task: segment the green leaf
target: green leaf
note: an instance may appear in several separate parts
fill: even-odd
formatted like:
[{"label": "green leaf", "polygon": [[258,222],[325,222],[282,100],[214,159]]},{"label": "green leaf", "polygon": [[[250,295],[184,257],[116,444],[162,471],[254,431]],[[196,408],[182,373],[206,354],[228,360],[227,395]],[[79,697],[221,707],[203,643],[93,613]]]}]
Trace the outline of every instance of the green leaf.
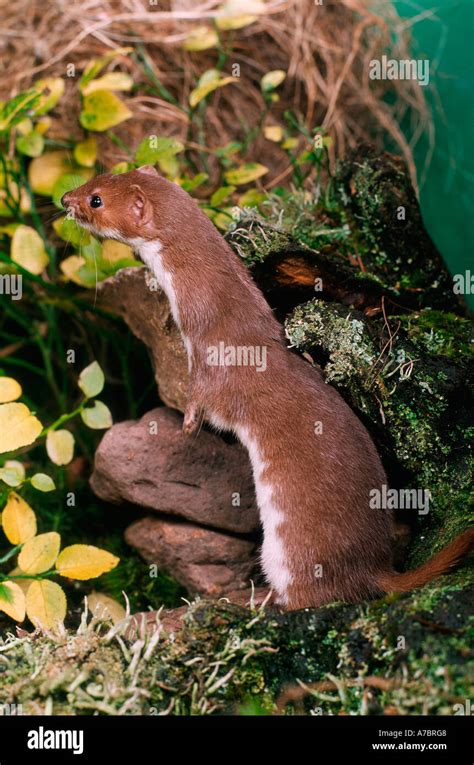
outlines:
[{"label": "green leaf", "polygon": [[103,132],[115,126],[132,117],[132,113],[127,107],[114,93],[104,90],[97,90],[85,97],[83,105],[83,109],[80,115],[80,122],[83,127],[89,130],[97,132]]},{"label": "green leaf", "polygon": [[160,137],[153,135],[147,137],[142,141],[137,149],[135,156],[135,160],[138,165],[154,164],[160,160],[170,158],[184,150],[184,146],[182,142],[174,138]]},{"label": "green leaf", "polygon": [[186,191],[189,193],[208,180],[209,177],[207,173],[201,171],[192,178],[188,177],[181,177],[178,181],[179,185]]},{"label": "green leaf", "polygon": [[19,123],[29,116],[29,113],[39,101],[40,97],[36,89],[34,88],[19,94],[12,99],[0,105],[0,132],[7,130]]},{"label": "green leaf", "polygon": [[44,147],[44,137],[34,130],[26,135],[21,135],[17,137],[15,144],[17,151],[26,156],[33,157],[37,157],[42,154]]},{"label": "green leaf", "polygon": [[78,385],[87,398],[92,398],[99,394],[103,389],[105,380],[103,372],[97,361],[94,361],[84,369],[81,371],[78,381]]},{"label": "green leaf", "polygon": [[239,197],[238,203],[241,208],[246,207],[257,207],[259,204],[267,199],[267,195],[252,187]]},{"label": "green leaf", "polygon": [[63,216],[53,222],[53,228],[60,238],[74,246],[80,246],[88,244],[91,240],[91,236],[87,230],[79,226],[76,221],[66,216]]},{"label": "green leaf", "polygon": [[264,175],[268,172],[268,168],[258,163],[245,163],[239,167],[228,171],[225,174],[225,178],[228,183],[232,185],[243,185],[253,181]]},{"label": "green leaf", "polygon": [[81,417],[84,423],[91,429],[106,429],[112,426],[112,416],[109,409],[104,403],[98,400],[94,400],[94,406],[85,408],[81,411]]},{"label": "green leaf", "polygon": [[223,186],[216,190],[211,197],[210,204],[214,207],[218,207],[224,200],[228,199],[236,189],[236,186]]},{"label": "green leaf", "polygon": [[67,173],[57,180],[54,186],[52,194],[54,204],[60,209],[64,209],[61,203],[61,199],[64,194],[69,191],[79,187],[84,183],[84,178],[80,175],[72,173]]},{"label": "green leaf", "polygon": [[49,492],[55,490],[56,487],[51,477],[43,473],[37,473],[32,476],[31,481],[31,485],[37,490],[43,492]]}]

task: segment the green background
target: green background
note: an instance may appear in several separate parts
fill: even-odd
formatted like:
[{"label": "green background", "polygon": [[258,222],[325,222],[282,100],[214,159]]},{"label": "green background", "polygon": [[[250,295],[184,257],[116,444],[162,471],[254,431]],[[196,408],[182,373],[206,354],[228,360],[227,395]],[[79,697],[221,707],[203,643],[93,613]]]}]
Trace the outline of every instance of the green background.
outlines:
[{"label": "green background", "polygon": [[[430,83],[426,88],[435,128],[435,149],[424,181],[420,188],[420,204],[425,225],[452,273],[463,273],[469,268],[474,272],[474,145],[474,89],[474,0],[419,0],[412,2],[405,0],[394,0],[393,4],[401,17],[415,21],[412,27],[412,58],[428,58],[430,62]],[[415,160],[420,179],[425,164],[427,148],[427,141],[421,141],[415,152]],[[434,8],[433,16],[416,20],[417,16]],[[474,309],[474,295],[465,295],[470,307]]]}]

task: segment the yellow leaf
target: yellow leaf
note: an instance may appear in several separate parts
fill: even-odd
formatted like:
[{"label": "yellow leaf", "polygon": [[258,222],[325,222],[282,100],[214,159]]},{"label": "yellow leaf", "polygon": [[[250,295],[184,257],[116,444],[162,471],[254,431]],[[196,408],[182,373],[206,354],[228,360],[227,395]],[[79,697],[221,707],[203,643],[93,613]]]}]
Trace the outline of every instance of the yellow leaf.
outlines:
[{"label": "yellow leaf", "polygon": [[242,15],[238,16],[224,16],[216,19],[216,23],[219,29],[226,31],[234,30],[242,28],[248,26],[258,20],[258,17],[254,15]]},{"label": "yellow leaf", "polygon": [[8,377],[0,377],[0,403],[6,403],[17,400],[22,394],[22,389],[19,383],[15,379]]},{"label": "yellow leaf", "polygon": [[28,168],[28,176],[30,185],[33,191],[39,194],[46,195],[51,195],[55,183],[66,173],[70,171],[71,167],[67,152],[63,151],[56,151],[54,152],[48,152],[39,157],[33,159]]},{"label": "yellow leaf", "polygon": [[294,137],[289,137],[283,142],[282,147],[284,149],[291,150],[298,147],[298,139]]},{"label": "yellow leaf", "polygon": [[70,171],[71,167],[67,151],[56,151],[54,152],[48,152],[39,157],[33,159],[28,168],[28,175],[30,186],[34,192],[43,195],[51,195],[54,185],[61,176]]},{"label": "yellow leaf", "polygon": [[127,172],[131,169],[132,169],[129,164],[130,163],[123,161],[125,162],[120,162],[113,166],[110,171],[113,174],[119,174]]},{"label": "yellow leaf", "polygon": [[57,629],[58,625],[64,621],[66,614],[66,597],[63,590],[57,583],[47,580],[38,580],[32,582],[28,589],[26,597],[26,613],[33,624],[44,629]]},{"label": "yellow leaf", "polygon": [[267,199],[267,195],[263,193],[257,189],[248,189],[244,193],[240,195],[239,200],[239,207],[256,207]]},{"label": "yellow leaf", "polygon": [[219,40],[218,36],[215,30],[208,26],[204,25],[201,25],[190,31],[183,44],[183,49],[193,52],[202,51],[214,47],[218,44]]},{"label": "yellow leaf", "polygon": [[47,152],[31,161],[28,170],[28,177],[31,188],[36,193],[42,195],[51,196],[53,192],[54,187],[63,175],[73,173],[82,177],[86,181],[93,177],[94,173],[93,169],[85,167],[75,167],[70,158],[68,151],[54,151],[52,152]]},{"label": "yellow leaf", "polygon": [[74,579],[85,580],[97,577],[104,573],[109,571],[116,567],[119,562],[119,558],[106,551],[90,545],[80,544],[74,544],[64,549],[60,554],[56,562],[56,569],[62,576]]},{"label": "yellow leaf", "polygon": [[132,248],[123,243],[112,240],[105,240],[102,245],[102,250],[101,257],[110,264],[112,264],[122,260],[127,260],[134,259],[134,254]]},{"label": "yellow leaf", "polygon": [[87,167],[93,167],[95,163],[97,155],[97,142],[95,137],[89,136],[86,140],[77,144],[74,149],[74,158],[79,165]]},{"label": "yellow leaf", "polygon": [[11,203],[11,197],[18,203],[19,202],[21,211],[26,213],[30,211],[31,207],[31,201],[27,190],[23,187],[19,188],[17,184],[13,181],[9,180],[7,184],[9,192],[8,195],[6,189],[0,189],[0,215],[6,217],[11,217],[12,213],[8,206],[7,202]]},{"label": "yellow leaf", "polygon": [[82,92],[90,81],[97,77],[107,64],[111,62],[115,58],[129,53],[133,51],[133,47],[125,47],[121,48],[116,48],[111,51],[99,59],[94,59],[89,62],[86,67],[79,83],[79,88]]},{"label": "yellow leaf", "polygon": [[52,122],[51,118],[47,116],[40,118],[36,124],[35,129],[40,135],[44,135],[48,130],[51,126]]},{"label": "yellow leaf", "polygon": [[15,231],[12,238],[11,247],[11,259],[27,270],[36,275],[40,275],[49,262],[49,258],[46,252],[43,240],[35,229],[21,224]]},{"label": "yellow leaf", "polygon": [[31,485],[39,491],[44,492],[49,492],[55,490],[56,487],[52,478],[46,474],[42,473],[35,473],[31,478]]},{"label": "yellow leaf", "polygon": [[264,128],[264,134],[265,138],[274,142],[278,142],[282,140],[283,134],[283,130],[281,126],[273,125],[272,126],[268,126]]},{"label": "yellow leaf", "polygon": [[246,163],[238,167],[225,173],[225,177],[227,182],[232,185],[237,185],[235,186],[246,184],[255,180],[268,172],[268,168],[258,163]]},{"label": "yellow leaf", "polygon": [[80,115],[80,122],[83,127],[89,130],[97,132],[103,132],[111,128],[132,117],[132,113],[120,99],[113,93],[106,90],[97,90],[85,97],[83,105],[83,110]]},{"label": "yellow leaf", "polygon": [[272,90],[279,86],[283,82],[286,77],[286,72],[283,70],[272,70],[267,73],[262,77],[261,82],[261,87],[263,91],[267,92]]},{"label": "yellow leaf", "polygon": [[80,269],[86,264],[86,260],[82,257],[77,255],[71,255],[60,262],[60,268],[67,279],[81,286],[88,286],[79,275]]},{"label": "yellow leaf", "polygon": [[115,72],[110,72],[96,79],[92,80],[82,87],[82,92],[84,96],[86,96],[95,91],[101,90],[108,91],[130,91],[133,85],[133,80],[131,76],[126,73],[117,71]]},{"label": "yellow leaf", "polygon": [[110,620],[115,624],[123,620],[126,616],[126,612],[122,605],[104,593],[93,591],[87,597],[87,605],[92,614],[97,617]]},{"label": "yellow leaf", "polygon": [[41,115],[44,114],[55,106],[59,101],[64,93],[65,87],[64,80],[60,77],[48,77],[36,82],[34,88],[43,92],[38,105],[34,110],[37,115]]},{"label": "yellow leaf", "polygon": [[62,429],[61,430],[51,431],[48,432],[46,442],[46,449],[49,457],[54,464],[59,465],[66,465],[70,463],[73,457],[74,449],[74,437],[68,430]]},{"label": "yellow leaf", "polygon": [[8,452],[33,443],[42,431],[42,426],[40,422],[30,411],[27,406],[21,403],[8,403],[0,405],[0,453]]},{"label": "yellow leaf", "polygon": [[14,545],[26,542],[36,536],[37,527],[36,518],[34,511],[20,496],[14,492],[10,492],[7,502],[2,515],[2,523],[3,529],[8,540]]},{"label": "yellow leaf", "polygon": [[3,581],[0,585],[0,610],[4,612],[13,619],[18,622],[24,621],[25,616],[25,596],[21,588],[15,582],[9,581]]},{"label": "yellow leaf", "polygon": [[33,131],[34,127],[31,119],[27,118],[21,122],[16,125],[16,130],[19,134],[23,135],[27,135]]},{"label": "yellow leaf", "polygon": [[48,532],[37,536],[25,543],[18,557],[18,565],[23,572],[27,574],[35,574],[42,573],[50,569],[57,559],[60,547],[60,535],[56,532]]},{"label": "yellow leaf", "polygon": [[189,100],[190,106],[194,108],[198,103],[213,91],[226,85],[233,82],[237,82],[239,78],[229,77],[221,78],[219,75],[212,79],[205,78],[204,81],[202,76],[199,85],[190,93]]},{"label": "yellow leaf", "polygon": [[223,30],[232,30],[242,28],[251,24],[258,19],[258,15],[265,12],[265,3],[261,0],[228,0],[218,9],[222,15],[216,17],[216,23],[218,27]]}]

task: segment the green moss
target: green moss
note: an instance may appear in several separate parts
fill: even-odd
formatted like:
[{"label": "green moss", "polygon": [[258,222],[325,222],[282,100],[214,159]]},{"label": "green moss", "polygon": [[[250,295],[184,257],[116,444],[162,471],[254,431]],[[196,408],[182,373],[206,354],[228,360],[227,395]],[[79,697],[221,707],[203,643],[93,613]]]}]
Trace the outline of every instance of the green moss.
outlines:
[{"label": "green moss", "polygon": [[319,345],[329,355],[329,360],[325,367],[326,381],[331,382],[339,382],[348,383],[353,376],[369,370],[376,360],[376,352],[363,321],[343,306],[335,306],[319,300],[313,300],[303,306],[297,307],[286,324],[286,332],[291,344],[299,348],[309,349]]},{"label": "green moss", "polygon": [[474,588],[474,577],[460,571],[409,595],[386,598],[362,605],[336,605],[282,614],[274,611],[248,609],[222,602],[195,601],[186,611],[183,628],[172,635],[130,632],[128,622],[109,628],[98,620],[57,638],[39,635],[4,641],[0,646],[0,659],[3,670],[0,703],[21,704],[23,713],[104,714],[274,714],[279,709],[290,715],[297,709],[316,714],[378,714],[385,713],[412,714],[453,714],[455,702],[469,698],[469,680],[473,616],[470,605]]},{"label": "green moss", "polygon": [[445,356],[463,364],[471,357],[473,341],[472,322],[467,319],[452,313],[428,309],[424,310],[414,316],[410,315],[395,317],[401,321],[409,336],[412,341],[419,344],[426,352],[438,356]]},{"label": "green moss", "polygon": [[[419,517],[419,529],[411,552],[410,565],[418,564],[450,541],[473,520],[469,507],[470,494],[474,481],[474,464],[471,447],[473,430],[471,425],[472,397],[472,378],[468,343],[473,323],[452,314],[435,311],[424,311],[389,318],[390,335],[384,318],[367,319],[363,314],[334,303],[313,300],[297,307],[286,321],[286,331],[291,344],[309,353],[322,365],[327,382],[336,385],[354,409],[363,417],[383,455],[389,478],[400,482],[399,473],[403,471],[403,487],[428,490],[431,496],[428,516]],[[435,342],[431,330],[436,332]]]},{"label": "green moss", "polygon": [[416,197],[404,165],[400,158],[386,154],[380,154],[368,145],[361,145],[339,162],[334,181],[335,197],[345,209],[351,228],[358,231],[358,237],[365,251],[365,264],[368,270],[376,274],[383,282],[396,288],[407,295],[411,292],[419,306],[426,306],[459,309],[452,287],[452,281],[448,271],[424,227]]}]

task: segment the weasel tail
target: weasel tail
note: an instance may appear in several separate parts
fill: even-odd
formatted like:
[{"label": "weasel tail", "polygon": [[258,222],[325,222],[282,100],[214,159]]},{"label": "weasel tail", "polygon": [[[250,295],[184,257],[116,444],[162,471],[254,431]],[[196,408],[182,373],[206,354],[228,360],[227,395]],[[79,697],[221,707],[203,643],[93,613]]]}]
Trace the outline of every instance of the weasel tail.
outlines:
[{"label": "weasel tail", "polygon": [[462,558],[474,548],[474,528],[465,531],[424,564],[413,570],[402,573],[390,572],[382,574],[377,578],[377,583],[383,592],[406,592],[424,585],[455,567],[460,562]]}]

